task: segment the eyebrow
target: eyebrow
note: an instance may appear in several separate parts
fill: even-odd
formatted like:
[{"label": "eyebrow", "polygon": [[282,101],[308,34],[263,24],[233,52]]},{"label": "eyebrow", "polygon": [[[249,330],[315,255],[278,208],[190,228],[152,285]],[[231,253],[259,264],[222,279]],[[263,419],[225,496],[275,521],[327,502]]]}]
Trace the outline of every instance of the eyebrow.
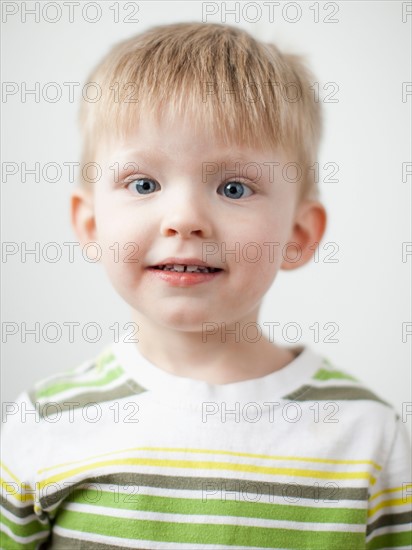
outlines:
[{"label": "eyebrow", "polygon": [[140,159],[147,162],[159,162],[163,158],[168,158],[167,154],[162,152],[162,154],[160,155],[151,151],[151,150],[132,149],[121,153],[121,156],[126,157],[128,161],[133,160]]},{"label": "eyebrow", "polygon": [[[164,161],[163,159],[172,160],[172,157],[163,151],[159,152],[154,152],[150,150],[138,149],[129,150],[122,154],[122,156],[127,156],[128,161],[141,159],[142,162],[157,163]],[[203,159],[201,163],[207,162],[226,163],[231,165],[239,163],[241,164],[256,163],[260,165],[262,164],[239,152],[236,152],[229,155],[221,155],[216,158]]]},{"label": "eyebrow", "polygon": [[[259,165],[260,173],[256,178],[252,178],[254,185],[258,188],[264,188],[266,185],[265,181],[269,178],[271,173],[269,170],[269,177],[263,176],[261,174],[269,168],[266,166],[267,160],[258,162],[241,152],[236,150],[229,154],[223,154],[216,158],[207,160],[203,159],[201,164],[202,170],[202,178],[204,177],[203,172],[205,163],[217,163],[222,170],[221,164],[226,163],[223,170],[232,171],[237,171],[236,163],[241,169],[240,177],[244,176],[242,168],[250,163]],[[128,157],[123,162],[135,162],[143,170],[150,169],[150,164],[163,164],[173,159],[163,151],[159,150],[155,152],[149,149],[130,149],[123,154]],[[274,162],[274,159],[270,159]],[[233,177],[236,178],[235,174]]]}]

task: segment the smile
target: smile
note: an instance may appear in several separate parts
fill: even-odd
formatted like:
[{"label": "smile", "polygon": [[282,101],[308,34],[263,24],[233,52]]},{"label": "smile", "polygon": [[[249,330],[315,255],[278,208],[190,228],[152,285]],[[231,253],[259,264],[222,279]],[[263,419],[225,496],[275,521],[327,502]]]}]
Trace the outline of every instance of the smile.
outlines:
[{"label": "smile", "polygon": [[203,273],[212,273],[222,271],[220,268],[216,268],[192,265],[168,264],[167,265],[153,266],[153,269],[158,269],[158,270],[178,272]]}]

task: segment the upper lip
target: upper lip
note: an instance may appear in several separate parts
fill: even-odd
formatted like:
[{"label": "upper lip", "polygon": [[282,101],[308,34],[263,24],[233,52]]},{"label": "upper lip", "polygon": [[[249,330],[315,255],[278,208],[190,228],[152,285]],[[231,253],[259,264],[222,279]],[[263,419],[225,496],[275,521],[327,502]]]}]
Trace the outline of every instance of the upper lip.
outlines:
[{"label": "upper lip", "polygon": [[167,258],[149,266],[149,267],[153,267],[163,265],[175,265],[173,264],[182,265],[193,265],[206,267],[210,268],[223,269],[217,266],[211,265],[197,258],[185,258],[169,257]]}]

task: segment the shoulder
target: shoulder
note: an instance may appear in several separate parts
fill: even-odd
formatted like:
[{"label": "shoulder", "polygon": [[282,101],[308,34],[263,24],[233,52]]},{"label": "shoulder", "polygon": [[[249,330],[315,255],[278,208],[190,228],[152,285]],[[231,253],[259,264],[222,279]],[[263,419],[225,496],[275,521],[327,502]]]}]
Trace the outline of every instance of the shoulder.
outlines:
[{"label": "shoulder", "polygon": [[[326,448],[336,443],[339,449],[344,445],[347,452],[355,457],[357,453],[363,453],[369,457],[373,456],[376,463],[385,464],[397,439],[401,441],[403,457],[410,447],[406,444],[408,440],[405,422],[394,406],[360,380],[352,373],[334,364],[327,358],[311,352],[312,367],[307,376],[282,398],[287,401],[296,403],[295,407],[305,413],[310,422],[305,427],[308,435],[316,435],[318,442],[324,444]],[[316,362],[312,360],[315,354],[319,358]]]},{"label": "shoulder", "polygon": [[316,366],[308,377],[292,391],[285,396],[285,399],[303,402],[307,401],[324,402],[339,402],[340,406],[350,409],[364,411],[368,409],[392,419],[396,421],[399,417],[392,405],[365,384],[350,372],[334,364],[329,358],[318,355],[318,361]]},{"label": "shoulder", "polygon": [[114,352],[113,346],[108,345],[95,357],[84,361],[75,367],[40,380],[28,390],[27,395],[31,405],[37,409],[41,417],[53,415],[90,404],[98,404],[138,394],[145,390],[129,377]]}]

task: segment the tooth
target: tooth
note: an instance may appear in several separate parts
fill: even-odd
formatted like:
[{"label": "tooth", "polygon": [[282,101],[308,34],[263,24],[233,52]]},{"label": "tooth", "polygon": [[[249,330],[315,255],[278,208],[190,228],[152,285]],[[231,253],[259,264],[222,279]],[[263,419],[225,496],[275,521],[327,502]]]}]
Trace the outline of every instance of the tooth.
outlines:
[{"label": "tooth", "polygon": [[213,269],[215,268],[210,268],[202,266],[191,265],[171,264],[160,265],[159,268],[160,269],[168,271],[183,272],[187,272],[212,273],[217,270]]}]

